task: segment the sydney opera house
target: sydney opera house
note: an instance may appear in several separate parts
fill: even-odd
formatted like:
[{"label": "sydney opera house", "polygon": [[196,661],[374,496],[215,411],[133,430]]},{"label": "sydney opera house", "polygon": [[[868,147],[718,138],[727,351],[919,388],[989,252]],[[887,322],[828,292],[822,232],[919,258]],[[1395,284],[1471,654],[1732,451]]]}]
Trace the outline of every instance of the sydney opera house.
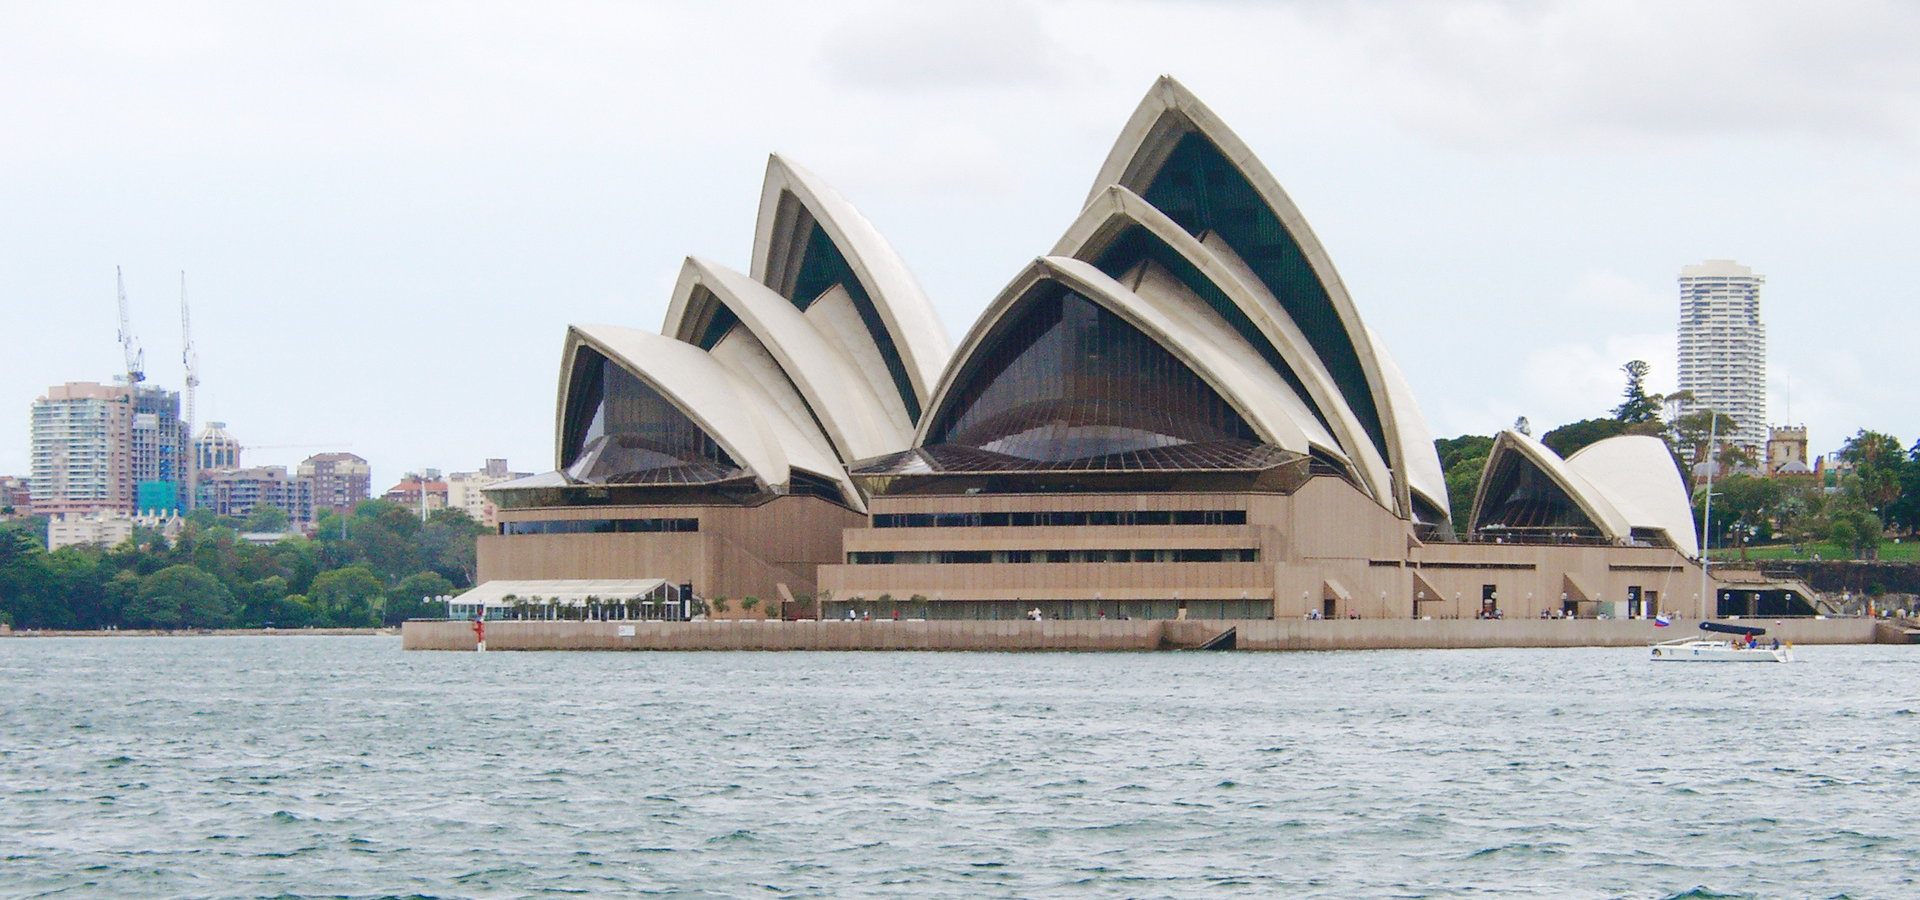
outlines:
[{"label": "sydney opera house", "polygon": [[1706,613],[1689,499],[1663,444],[1653,437],[1610,438],[1563,459],[1522,433],[1500,434],[1472,509],[1456,521],[1434,446],[1407,379],[1360,315],[1327,254],[1281,186],[1233,132],[1179,83],[1161,78],[1132,116],[1056,245],[1016,273],[955,348],[904,261],[844,197],[783,158],[768,161],[748,273],[688,258],[659,333],[607,324],[570,327],[560,361],[554,471],[490,488],[502,524],[480,544],[481,580],[667,579],[705,598],[762,601],[732,614],[765,615],[779,599],[818,597],[820,613],[937,618],[1166,618],[1580,616]]}]

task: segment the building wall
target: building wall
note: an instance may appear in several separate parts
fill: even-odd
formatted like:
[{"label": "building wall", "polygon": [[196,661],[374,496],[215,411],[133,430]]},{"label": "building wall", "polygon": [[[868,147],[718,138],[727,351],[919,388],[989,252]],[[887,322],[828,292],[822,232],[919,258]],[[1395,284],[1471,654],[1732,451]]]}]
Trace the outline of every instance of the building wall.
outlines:
[{"label": "building wall", "polygon": [[176,515],[144,515],[134,516],[116,512],[107,511],[84,514],[58,515],[48,519],[46,540],[49,551],[72,545],[96,545],[106,547],[114,547],[132,538],[136,527],[156,529],[169,538],[179,533],[181,521]]},{"label": "building wall", "polygon": [[527,477],[532,473],[509,472],[505,459],[489,459],[480,471],[452,473],[446,477],[448,507],[462,510],[475,520],[490,528],[498,524],[497,508],[482,492],[487,486],[519,478]]},{"label": "building wall", "polygon": [[48,515],[108,510],[131,514],[138,512],[139,486],[147,483],[151,497],[173,496],[167,512],[177,506],[187,441],[179,417],[179,394],[158,388],[78,382],[52,387],[32,405],[31,445],[33,513]]},{"label": "building wall", "polygon": [[202,472],[199,477],[197,504],[222,516],[244,520],[256,506],[266,505],[279,508],[287,512],[291,524],[304,527],[313,524],[315,513],[313,482],[310,478],[290,475],[284,467],[270,466],[227,471]]},{"label": "building wall", "polygon": [[312,478],[314,485],[314,503],[318,510],[345,510],[362,501],[370,498],[371,482],[371,469],[368,461],[352,453],[332,452],[310,456],[299,464],[296,471],[300,476]]},{"label": "building wall", "polygon": [[1772,428],[1769,437],[1765,462],[1766,472],[1769,476],[1777,475],[1791,463],[1797,463],[1806,470],[1799,474],[1811,474],[1812,470],[1807,451],[1808,446],[1807,431],[1804,426],[1785,426]]},{"label": "building wall", "polygon": [[759,506],[625,506],[503,510],[498,513],[503,528],[517,522],[616,519],[698,519],[699,531],[559,534],[498,534],[481,536],[478,548],[478,581],[502,580],[662,578],[674,583],[693,583],[697,596],[777,600],[782,583],[795,595],[814,593],[818,568],[840,558],[840,532],[865,521],[866,517],[832,503],[810,496],[781,496]]},{"label": "building wall", "polygon": [[878,497],[871,503],[875,514],[1101,510],[1244,510],[1244,525],[1148,525],[1144,526],[849,528],[843,540],[851,561],[855,554],[1081,550],[1258,549],[1258,562],[985,562],[841,563],[821,568],[821,586],[846,608],[864,610],[884,594],[894,602],[909,601],[904,614],[942,617],[941,604],[963,604],[968,616],[1014,618],[1036,608],[1050,616],[1167,616],[1186,606],[1195,615],[1262,618],[1475,618],[1489,585],[1500,616],[1532,618],[1561,611],[1565,592],[1580,615],[1626,615],[1630,588],[1658,604],[1651,609],[1699,614],[1699,567],[1674,550],[1645,547],[1520,545],[1481,543],[1420,543],[1412,538],[1408,525],[1338,478],[1316,477],[1293,494],[1161,494]]},{"label": "building wall", "polygon": [[[1018,616],[1029,608],[1072,617],[1178,615],[1183,604],[1196,614],[1260,618],[1318,609],[1329,590],[1344,603],[1396,588],[1395,577],[1375,571],[1372,558],[1403,559],[1409,542],[1409,526],[1341,479],[1317,476],[1292,495],[1241,493],[998,495],[877,497],[870,504],[875,514],[1053,511],[1235,511],[1245,513],[1245,524],[885,528],[850,528],[844,539],[848,553],[949,551],[998,553],[1100,550],[1140,551],[1132,561],[1120,562],[855,563],[856,557],[822,570],[822,585],[841,601],[923,597],[935,604],[968,603],[972,613],[1007,613],[984,603],[1004,604]],[[1144,551],[1212,551],[1227,551],[1221,561],[1143,561]],[[1378,615],[1384,604],[1367,608]]]}]

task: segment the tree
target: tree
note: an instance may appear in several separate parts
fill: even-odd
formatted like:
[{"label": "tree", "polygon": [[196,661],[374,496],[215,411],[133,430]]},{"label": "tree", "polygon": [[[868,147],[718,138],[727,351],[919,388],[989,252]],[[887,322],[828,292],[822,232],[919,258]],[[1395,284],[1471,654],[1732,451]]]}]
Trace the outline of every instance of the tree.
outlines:
[{"label": "tree", "polygon": [[1850,493],[1860,498],[1868,508],[1883,521],[1902,493],[1905,470],[1911,463],[1898,440],[1890,435],[1863,429],[1847,441],[1840,452],[1841,460],[1854,465],[1854,470],[1842,487]]},{"label": "tree", "polygon": [[1494,441],[1493,437],[1478,435],[1462,435],[1451,439],[1439,439],[1435,441],[1436,450],[1440,457],[1447,487],[1452,520],[1457,529],[1465,528],[1487,459]]},{"label": "tree", "polygon": [[1545,433],[1540,441],[1564,459],[1583,448],[1604,439],[1626,433],[1626,424],[1617,419],[1607,418],[1595,418],[1566,424]]},{"label": "tree", "polygon": [[455,586],[439,573],[428,571],[408,576],[387,594],[386,610],[383,620],[386,624],[398,624],[410,618],[433,618],[445,615],[445,606],[434,598],[457,593]]},{"label": "tree", "polygon": [[1661,397],[1647,393],[1644,382],[1651,368],[1644,360],[1631,360],[1621,367],[1628,377],[1623,393],[1623,402],[1612,411],[1615,419],[1626,424],[1650,423],[1658,426],[1661,407]]},{"label": "tree", "polygon": [[1882,522],[1869,511],[1857,506],[1851,506],[1831,515],[1826,539],[1851,559],[1869,559],[1875,557],[1882,538]]},{"label": "tree", "polygon": [[1911,532],[1920,527],[1920,442],[1916,442],[1908,454],[1900,476],[1900,491],[1898,496],[1886,509],[1888,524],[1906,531]]},{"label": "tree", "polygon": [[1750,538],[1759,535],[1764,536],[1771,525],[1772,516],[1784,497],[1785,488],[1776,480],[1741,474],[1732,476],[1714,486],[1720,500],[1715,505],[1716,519],[1723,517],[1735,544],[1739,546],[1742,560],[1746,560]]},{"label": "tree", "polygon": [[416,541],[426,567],[444,576],[455,586],[471,586],[477,567],[476,557],[477,537],[488,532],[486,527],[462,510],[449,508],[434,512],[418,532]]},{"label": "tree", "polygon": [[174,565],[141,579],[138,590],[123,614],[131,624],[160,628],[209,628],[230,625],[234,612],[231,596],[225,586],[212,576],[190,565]]},{"label": "tree", "polygon": [[378,609],[386,598],[381,582],[371,571],[362,566],[353,566],[322,573],[314,579],[306,597],[323,621],[314,623],[342,627],[371,627],[379,623]]},{"label": "tree", "polygon": [[1737,422],[1727,415],[1710,410],[1702,409],[1682,416],[1675,420],[1669,440],[1677,456],[1690,467],[1706,461],[1709,453],[1709,438],[1724,445],[1725,437],[1737,431]]},{"label": "tree", "polygon": [[290,520],[288,513],[279,507],[266,504],[257,504],[252,508],[241,529],[248,533],[280,533],[286,530]]}]

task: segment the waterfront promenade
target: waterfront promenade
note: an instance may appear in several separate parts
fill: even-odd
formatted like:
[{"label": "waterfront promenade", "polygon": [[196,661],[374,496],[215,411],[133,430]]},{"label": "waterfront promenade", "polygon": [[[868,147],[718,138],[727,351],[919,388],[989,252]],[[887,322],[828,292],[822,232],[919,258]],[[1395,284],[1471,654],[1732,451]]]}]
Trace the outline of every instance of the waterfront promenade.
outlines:
[{"label": "waterfront promenade", "polygon": [[[951,620],[819,621],[737,620],[682,622],[620,621],[490,621],[485,628],[488,650],[840,650],[1011,651],[1130,651],[1199,649],[1232,630],[1234,650],[1282,650],[1449,649],[1513,647],[1630,647],[1697,633],[1693,619],[1662,628],[1647,620],[1103,620],[1007,621]],[[1769,636],[1797,644],[1858,644],[1902,642],[1903,633],[1883,620],[1859,619],[1749,619],[1741,622],[1767,628]],[[408,621],[401,629],[405,650],[474,650],[475,642],[471,621]]]}]

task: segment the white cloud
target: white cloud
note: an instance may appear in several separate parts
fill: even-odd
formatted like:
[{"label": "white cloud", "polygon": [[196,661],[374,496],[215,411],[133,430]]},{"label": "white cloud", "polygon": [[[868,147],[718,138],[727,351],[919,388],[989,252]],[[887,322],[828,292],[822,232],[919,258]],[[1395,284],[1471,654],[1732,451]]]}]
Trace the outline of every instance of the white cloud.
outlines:
[{"label": "white cloud", "polygon": [[892,91],[912,91],[1045,86],[1065,79],[1070,53],[1050,37],[1034,5],[1016,0],[984,0],[957,4],[881,4],[847,17],[821,48],[821,63],[832,81],[839,86]]},{"label": "white cloud", "polygon": [[1341,7],[1351,18],[1305,20],[1345,36],[1364,65],[1370,99],[1392,110],[1404,125],[1451,142],[1486,149],[1574,148],[1597,143],[1618,146],[1728,135],[1790,135],[1909,143],[1916,139],[1914,91],[1920,87],[1920,7],[1881,0],[1811,4],[1784,2],[1655,2],[1651,0],[1565,0],[1546,4],[1474,0],[1452,3],[1376,3]]}]

